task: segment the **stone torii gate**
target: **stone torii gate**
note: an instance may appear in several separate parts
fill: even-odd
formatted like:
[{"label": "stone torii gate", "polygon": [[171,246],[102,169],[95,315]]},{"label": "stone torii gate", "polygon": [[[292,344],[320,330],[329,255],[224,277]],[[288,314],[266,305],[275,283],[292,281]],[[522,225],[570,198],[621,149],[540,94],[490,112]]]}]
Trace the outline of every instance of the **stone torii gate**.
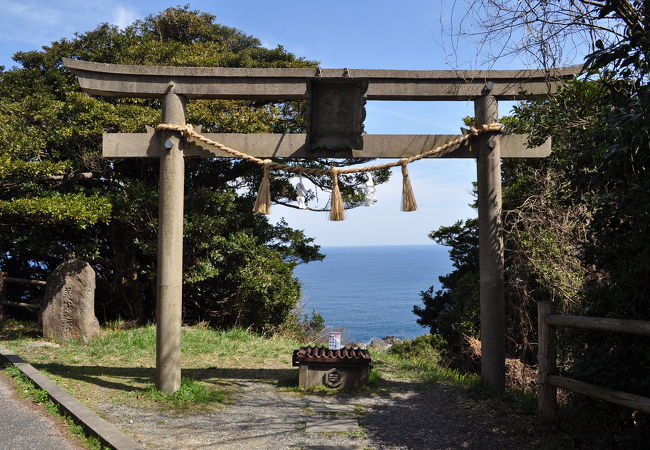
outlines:
[{"label": "stone torii gate", "polygon": [[[236,99],[282,101],[308,99],[308,81],[354,79],[367,83],[367,100],[443,100],[474,101],[476,125],[498,122],[498,100],[513,100],[553,94],[560,83],[578,72],[578,66],[551,71],[530,70],[462,71],[265,68],[242,68],[131,66],[87,62],[65,58],[64,65],[76,74],[83,90],[89,94],[110,96],[156,98],[162,99],[162,122],[185,125],[185,107],[187,99]],[[180,344],[182,293],[182,255],[184,176],[184,157],[231,157],[229,154],[180,139],[178,132],[150,132],[142,133],[103,134],[103,156],[113,158],[138,157],[156,157],[160,159],[157,300],[157,331],[156,386],[164,393],[174,393],[180,386]],[[485,133],[443,157],[477,158],[480,276],[480,309],[482,350],[481,371],[484,385],[492,391],[503,391],[505,383],[505,328],[500,158],[540,158],[550,155],[550,140],[539,148],[527,149],[527,136]],[[261,158],[403,158],[419,154],[458,137],[446,135],[363,135],[363,149],[340,150],[310,149],[307,134],[234,134],[208,133],[206,137],[247,154]]]}]

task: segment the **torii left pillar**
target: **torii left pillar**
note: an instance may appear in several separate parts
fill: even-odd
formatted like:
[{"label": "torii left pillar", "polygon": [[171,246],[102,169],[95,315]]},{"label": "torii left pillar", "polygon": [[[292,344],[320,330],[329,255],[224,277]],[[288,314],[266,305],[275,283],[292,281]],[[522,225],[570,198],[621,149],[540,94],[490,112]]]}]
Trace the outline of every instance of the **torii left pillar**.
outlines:
[{"label": "torii left pillar", "polygon": [[[180,388],[181,374],[180,350],[182,317],[182,275],[184,184],[184,157],[179,138],[168,131],[163,141],[163,147],[160,158],[159,195],[158,264],[156,323],[156,370],[155,377],[156,387],[165,394],[172,394]],[[163,98],[162,123],[185,125],[185,98],[174,93],[172,82]]]}]

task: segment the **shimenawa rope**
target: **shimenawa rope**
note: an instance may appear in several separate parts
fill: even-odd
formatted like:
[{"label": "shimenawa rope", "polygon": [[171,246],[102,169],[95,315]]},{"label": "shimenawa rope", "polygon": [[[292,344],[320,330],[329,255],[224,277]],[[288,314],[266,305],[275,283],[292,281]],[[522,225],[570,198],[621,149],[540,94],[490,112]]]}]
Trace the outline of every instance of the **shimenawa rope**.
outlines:
[{"label": "shimenawa rope", "polygon": [[182,125],[162,123],[155,128],[160,131],[165,130],[180,132],[187,140],[194,140],[230,154],[238,158],[253,162],[263,167],[263,176],[253,210],[265,214],[269,214],[271,210],[270,183],[270,173],[272,169],[283,170],[290,173],[301,173],[313,175],[330,175],[332,179],[332,188],[331,207],[329,219],[333,221],[344,220],[344,207],[338,181],[338,174],[360,173],[401,166],[403,177],[402,211],[415,211],[417,206],[408,174],[407,165],[415,161],[429,157],[441,157],[449,153],[472,137],[488,132],[500,132],[503,124],[497,123],[485,124],[478,127],[471,127],[467,133],[453,140],[432,149],[413,156],[386,163],[371,166],[359,167],[320,169],[288,165],[272,161],[271,159],[261,159],[236,150],[208,138],[196,132],[190,124]]}]

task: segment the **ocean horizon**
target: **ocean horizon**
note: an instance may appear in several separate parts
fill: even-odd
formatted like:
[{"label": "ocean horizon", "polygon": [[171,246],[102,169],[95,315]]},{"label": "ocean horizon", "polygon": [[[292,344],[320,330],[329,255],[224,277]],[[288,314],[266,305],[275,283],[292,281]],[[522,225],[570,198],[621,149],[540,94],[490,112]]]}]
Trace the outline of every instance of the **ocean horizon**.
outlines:
[{"label": "ocean horizon", "polygon": [[368,343],[373,337],[395,336],[408,339],[430,332],[428,328],[422,327],[416,323],[417,317],[412,311],[414,305],[422,305],[420,294],[434,284],[439,289],[438,276],[449,273],[452,269],[447,247],[432,244],[424,245],[346,246],[323,246],[320,251],[326,255],[325,260],[298,265],[293,272],[302,284],[301,304],[305,313],[311,314],[312,309],[323,316],[328,327],[343,329],[342,340]]}]

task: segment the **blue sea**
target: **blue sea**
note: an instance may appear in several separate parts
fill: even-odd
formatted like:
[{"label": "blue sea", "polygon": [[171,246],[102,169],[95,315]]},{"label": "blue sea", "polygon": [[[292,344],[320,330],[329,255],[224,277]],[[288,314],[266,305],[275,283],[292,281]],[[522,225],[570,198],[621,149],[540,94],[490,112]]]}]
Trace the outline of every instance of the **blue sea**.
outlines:
[{"label": "blue sea", "polygon": [[396,336],[404,338],[412,338],[430,331],[416,324],[417,317],[412,312],[414,304],[423,305],[419,293],[434,284],[439,289],[438,277],[450,272],[452,268],[448,253],[448,248],[431,244],[419,246],[369,246],[347,247],[322,247],[320,251],[327,256],[323,261],[301,264],[293,271],[302,284],[302,303],[306,313],[314,310],[323,316],[327,326],[344,329],[343,342],[353,341],[368,342],[374,337]]}]

